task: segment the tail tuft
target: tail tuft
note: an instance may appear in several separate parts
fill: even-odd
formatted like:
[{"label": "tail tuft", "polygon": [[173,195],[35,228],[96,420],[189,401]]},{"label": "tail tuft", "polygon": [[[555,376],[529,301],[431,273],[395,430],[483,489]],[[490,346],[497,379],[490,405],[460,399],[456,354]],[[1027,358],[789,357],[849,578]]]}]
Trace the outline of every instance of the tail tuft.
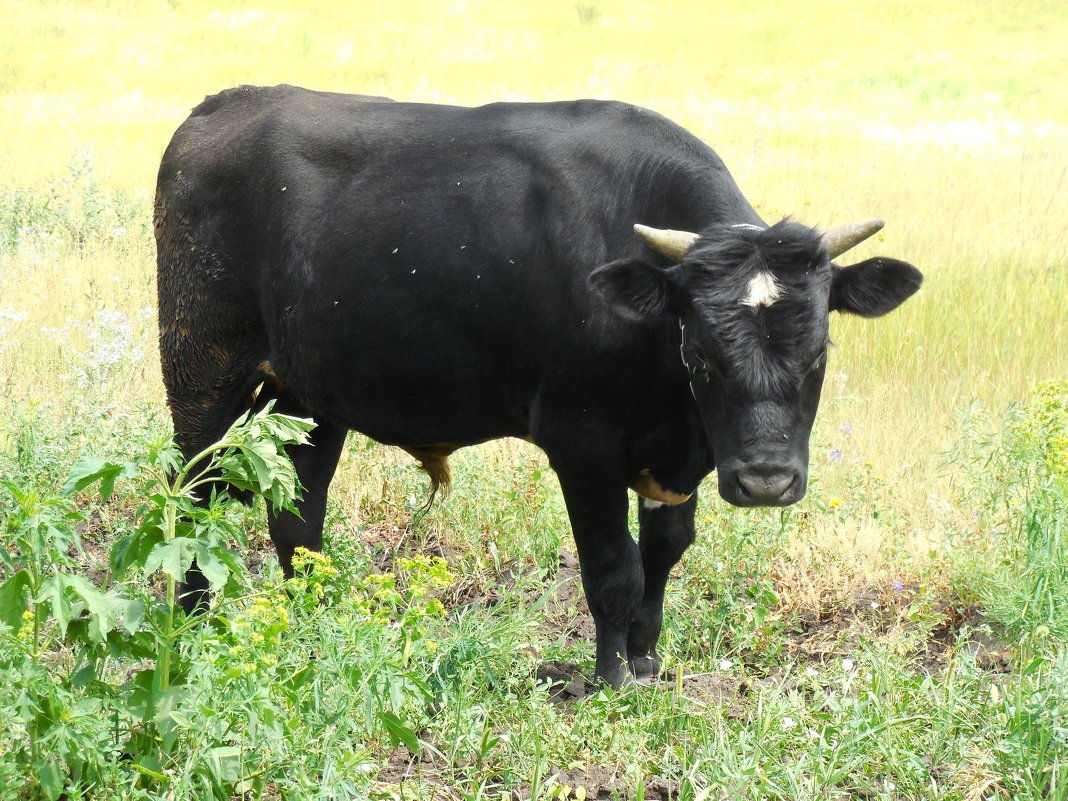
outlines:
[{"label": "tail tuft", "polygon": [[423,508],[427,510],[431,507],[440,489],[443,496],[447,496],[451,486],[451,473],[448,461],[449,456],[457,447],[448,443],[441,443],[428,446],[415,448],[402,448],[419,461],[421,469],[428,474],[431,484],[431,489],[429,497]]}]

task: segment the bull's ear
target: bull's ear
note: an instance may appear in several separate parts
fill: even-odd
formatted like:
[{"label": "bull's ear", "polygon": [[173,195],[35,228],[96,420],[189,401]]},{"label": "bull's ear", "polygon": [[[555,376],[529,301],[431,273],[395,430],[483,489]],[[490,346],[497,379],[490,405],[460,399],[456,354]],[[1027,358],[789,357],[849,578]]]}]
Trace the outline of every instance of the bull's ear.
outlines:
[{"label": "bull's ear", "polygon": [[629,318],[646,320],[679,312],[680,300],[681,267],[677,265],[662,269],[639,259],[624,259],[601,266],[588,277],[588,286],[618,312]]},{"label": "bull's ear", "polygon": [[888,258],[874,258],[843,268],[835,266],[830,298],[830,310],[850,313],[869,318],[881,316],[895,309],[918,290],[923,280],[921,272],[906,262]]}]

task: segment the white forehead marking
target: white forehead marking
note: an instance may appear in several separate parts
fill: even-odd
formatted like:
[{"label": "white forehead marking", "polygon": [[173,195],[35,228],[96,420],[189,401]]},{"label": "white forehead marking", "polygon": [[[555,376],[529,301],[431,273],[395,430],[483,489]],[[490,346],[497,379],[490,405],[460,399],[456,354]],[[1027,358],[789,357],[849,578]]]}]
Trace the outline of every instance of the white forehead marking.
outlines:
[{"label": "white forehead marking", "polygon": [[748,294],[740,303],[754,309],[762,306],[769,307],[775,303],[781,297],[782,289],[771,274],[764,272],[758,272],[748,283]]},{"label": "white forehead marking", "polygon": [[646,510],[652,511],[660,508],[666,506],[666,503],[649,499],[644,497],[640,499],[642,504]]},{"label": "white forehead marking", "polygon": [[766,230],[759,226],[751,224],[739,223],[741,224],[734,224],[730,227],[735,228],[743,228],[751,230],[760,231]]}]

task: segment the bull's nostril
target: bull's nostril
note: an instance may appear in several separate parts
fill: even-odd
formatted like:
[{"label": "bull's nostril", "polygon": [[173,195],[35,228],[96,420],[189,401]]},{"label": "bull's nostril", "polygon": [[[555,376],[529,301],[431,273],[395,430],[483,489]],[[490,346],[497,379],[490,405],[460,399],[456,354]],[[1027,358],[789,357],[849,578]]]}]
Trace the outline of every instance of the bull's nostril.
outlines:
[{"label": "bull's nostril", "polygon": [[791,487],[795,480],[795,475],[787,475],[769,479],[768,487],[769,495],[774,497],[779,498]]},{"label": "bull's nostril", "polygon": [[737,481],[744,494],[743,499],[747,501],[754,501],[759,504],[776,504],[793,485],[798,477],[795,473],[777,473],[769,475],[765,475],[755,471],[742,471],[737,474]]},{"label": "bull's nostril", "polygon": [[743,491],[750,497],[756,495],[760,494],[763,482],[760,477],[752,474],[739,473],[737,477],[738,482]]}]

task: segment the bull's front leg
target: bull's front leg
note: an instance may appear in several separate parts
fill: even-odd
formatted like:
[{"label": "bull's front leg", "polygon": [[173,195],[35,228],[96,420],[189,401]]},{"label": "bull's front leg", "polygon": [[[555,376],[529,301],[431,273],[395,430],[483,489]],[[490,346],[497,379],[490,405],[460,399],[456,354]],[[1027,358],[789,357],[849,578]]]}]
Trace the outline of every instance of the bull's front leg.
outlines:
[{"label": "bull's front leg", "polygon": [[583,585],[596,630],[596,678],[617,689],[629,680],[627,643],[631,625],[642,599],[644,581],[641,556],[629,530],[627,521],[628,497],[625,482],[609,482],[591,471],[577,471],[560,473],[560,481],[578,549]]},{"label": "bull's front leg", "polygon": [[639,499],[639,522],[640,548],[644,577],[644,595],[630,626],[627,647],[631,671],[637,679],[656,677],[661,669],[656,647],[661,632],[665,587],[671,570],[695,539],[695,515],[697,499],[696,492],[688,501],[676,506],[659,504],[643,499]]}]

